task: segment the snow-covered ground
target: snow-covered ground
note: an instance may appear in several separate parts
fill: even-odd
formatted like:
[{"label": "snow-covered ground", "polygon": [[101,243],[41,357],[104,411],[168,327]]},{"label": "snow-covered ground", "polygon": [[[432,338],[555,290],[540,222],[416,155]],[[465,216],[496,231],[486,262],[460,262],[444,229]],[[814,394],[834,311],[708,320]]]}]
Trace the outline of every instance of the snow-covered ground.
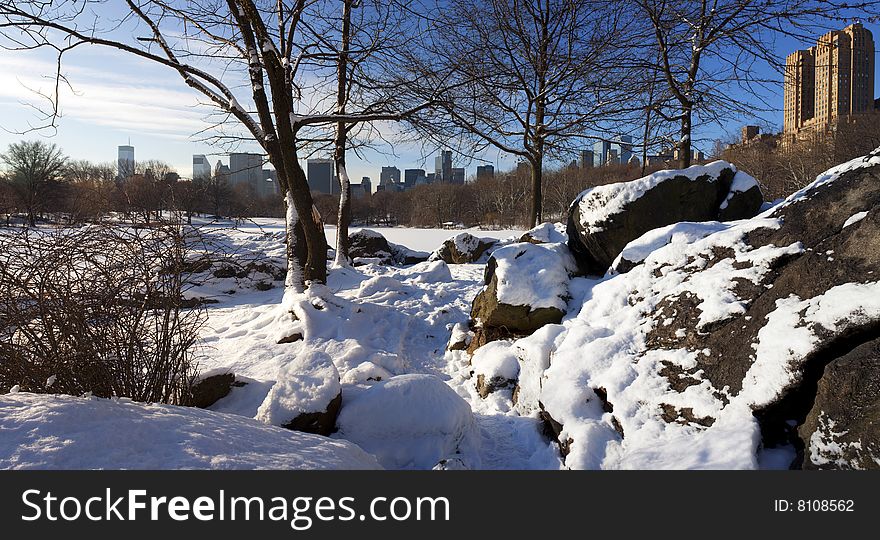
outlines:
[{"label": "snow-covered ground", "polygon": [[[372,386],[393,376],[412,374],[430,375],[442,381],[474,411],[475,429],[462,444],[466,467],[496,469],[559,468],[558,452],[542,435],[538,417],[521,416],[505,403],[481,399],[476,391],[465,354],[445,351],[454,326],[467,323],[473,299],[483,286],[484,264],[447,265],[440,260],[404,268],[372,264],[330,271],[327,286],[310,288],[309,301],[322,307],[309,313],[304,342],[276,344],[279,335],[290,330],[280,307],[284,294],[280,282],[265,292],[237,284],[232,278],[192,291],[197,295],[210,295],[219,302],[208,306],[209,321],[203,333],[202,369],[230,368],[246,386],[233,388],[231,394],[211,407],[215,411],[266,420],[275,405],[263,405],[271,392],[281,392],[276,385],[288,365],[306,355],[325,354],[334,360],[342,382],[343,408],[339,423],[344,424],[365,407],[361,398]],[[283,261],[283,221],[262,219],[236,226],[220,225],[213,228],[214,241],[228,244],[224,248],[249,257]],[[379,461],[391,467],[424,468],[432,466],[424,456],[447,458],[418,448],[437,433],[409,434],[384,442],[381,429],[372,434],[348,427],[332,437],[351,437],[374,454],[386,457]],[[460,423],[461,408],[446,398],[385,400],[392,409],[377,412],[392,417],[403,412],[424,417],[426,427],[435,424],[440,433],[448,426],[470,429]],[[460,230],[372,228],[392,242],[417,250],[431,252]],[[466,231],[479,237],[500,239],[519,238],[523,231],[485,231],[473,229]],[[410,454],[422,460],[406,461],[407,449],[391,449],[411,441]],[[335,228],[328,227],[326,233],[330,246],[335,245]],[[384,398],[370,398],[376,404]]]}]

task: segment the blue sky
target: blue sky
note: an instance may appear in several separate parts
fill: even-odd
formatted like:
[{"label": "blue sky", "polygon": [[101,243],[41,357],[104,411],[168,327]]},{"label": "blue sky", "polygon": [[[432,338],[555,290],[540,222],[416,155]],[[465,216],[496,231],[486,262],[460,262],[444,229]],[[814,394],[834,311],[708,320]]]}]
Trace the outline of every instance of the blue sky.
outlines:
[{"label": "blue sky", "polygon": [[[168,68],[105,48],[81,47],[68,55],[62,69],[73,89],[63,89],[61,104],[62,116],[55,131],[44,131],[22,135],[17,133],[41,121],[32,106],[45,106],[46,102],[34,90],[49,91],[53,84],[54,58],[42,51],[14,52],[0,50],[0,129],[0,148],[24,138],[42,138],[58,144],[70,157],[98,162],[115,161],[117,146],[130,143],[136,148],[136,160],[157,159],[170,163],[184,177],[191,176],[192,154],[207,154],[213,164],[219,159],[225,160],[225,150],[209,145],[194,134],[207,126],[206,115],[210,109],[199,104],[199,96],[185,85],[177,74]],[[363,176],[370,176],[376,183],[381,166],[394,165],[400,168],[433,168],[433,157],[423,158],[421,144],[399,142],[366,152],[362,160],[352,155],[349,159],[349,172],[356,183]],[[744,120],[740,119],[723,126],[705,127],[697,135],[697,148],[709,151],[714,139],[736,133]],[[762,116],[765,123],[781,126],[781,85],[765,98],[780,109]],[[510,157],[492,150],[479,157],[502,169],[511,167],[515,161]],[[785,39],[777,45],[786,51],[807,47],[811,43],[799,43]],[[258,151],[256,145],[243,144],[240,151]],[[880,39],[880,25],[868,25],[876,37]],[[468,175],[474,174],[477,162],[467,164]],[[766,67],[766,73],[781,80],[781,76]],[[880,90],[880,70],[877,70],[877,89]]]}]

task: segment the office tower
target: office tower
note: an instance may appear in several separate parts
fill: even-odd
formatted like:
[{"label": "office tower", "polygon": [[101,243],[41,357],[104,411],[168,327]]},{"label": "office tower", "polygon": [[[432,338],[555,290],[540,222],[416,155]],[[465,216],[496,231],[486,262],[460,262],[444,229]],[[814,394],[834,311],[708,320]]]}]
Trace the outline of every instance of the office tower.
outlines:
[{"label": "office tower", "polygon": [[247,153],[233,153],[229,155],[229,171],[228,182],[230,186],[234,188],[240,185],[247,185],[255,195],[260,196],[261,190],[263,158],[261,154]]},{"label": "office tower", "polygon": [[426,183],[426,171],[422,169],[406,169],[404,172],[404,188],[407,190],[411,189],[417,185],[421,185]]},{"label": "office tower", "polygon": [[465,182],[465,168],[454,168],[450,171],[452,171],[450,183],[452,184],[463,185]]},{"label": "office tower", "polygon": [[594,159],[594,154],[593,150],[582,150],[580,153],[579,167],[583,169],[587,168],[591,168],[595,166]]},{"label": "office tower", "polygon": [[206,156],[204,155],[193,155],[192,179],[195,180],[210,178],[211,174],[211,166]]},{"label": "office tower", "polygon": [[129,177],[135,173],[135,162],[134,147],[129,145],[118,146],[118,162],[117,175],[119,179],[124,179]]},{"label": "office tower", "polygon": [[307,179],[309,187],[312,192],[327,194],[338,194],[339,190],[334,171],[335,169],[333,160],[327,159],[309,159],[307,162]]},{"label": "office tower", "polygon": [[361,186],[364,192],[368,195],[372,193],[372,186],[370,177],[362,177]]},{"label": "office tower", "polygon": [[280,195],[280,189],[277,177],[277,171],[273,169],[262,169],[262,175],[261,190],[257,193],[262,197],[268,197]]},{"label": "office tower", "polygon": [[400,183],[401,177],[400,170],[394,166],[382,167],[380,174],[380,179],[379,186],[386,186],[386,189],[390,191],[392,189],[387,189],[387,186],[396,186]]},{"label": "office tower", "polygon": [[481,166],[477,166],[477,170],[476,175],[477,180],[484,179],[489,179],[494,178],[494,165],[482,165]]},{"label": "office tower", "polygon": [[448,183],[452,182],[453,167],[452,166],[452,152],[444,150],[435,158],[435,181]]}]

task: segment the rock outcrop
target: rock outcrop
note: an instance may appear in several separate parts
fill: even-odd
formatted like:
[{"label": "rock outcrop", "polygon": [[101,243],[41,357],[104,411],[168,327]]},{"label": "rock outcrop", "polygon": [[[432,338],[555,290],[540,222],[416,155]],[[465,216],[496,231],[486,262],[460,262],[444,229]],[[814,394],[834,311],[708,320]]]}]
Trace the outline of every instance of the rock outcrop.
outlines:
[{"label": "rock outcrop", "polygon": [[694,166],[684,170],[661,171],[637,180],[595,187],[582,192],[571,206],[567,225],[568,243],[584,274],[603,276],[614,260],[627,244],[651,230],[683,221],[725,221],[749,218],[757,215],[763,201],[756,181],[729,163],[719,161],[706,165]]},{"label": "rock outcrop", "polygon": [[878,345],[880,341],[880,150],[834,168],[763,216],[733,223],[714,223],[696,233],[658,244],[630,271],[593,284],[577,314],[552,341],[544,340],[541,356],[532,357],[523,339],[513,343],[526,357],[520,364],[549,366],[520,373],[518,384],[530,391],[520,395],[515,407],[525,412],[541,414],[565,455],[566,465],[573,468],[757,468],[765,448],[789,454],[792,468],[880,468]]}]

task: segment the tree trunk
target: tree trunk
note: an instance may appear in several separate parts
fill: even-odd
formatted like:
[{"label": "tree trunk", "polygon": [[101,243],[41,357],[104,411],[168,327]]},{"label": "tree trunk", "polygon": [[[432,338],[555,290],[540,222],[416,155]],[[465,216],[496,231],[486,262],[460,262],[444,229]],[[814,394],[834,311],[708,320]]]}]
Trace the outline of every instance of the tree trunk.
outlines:
[{"label": "tree trunk", "polygon": [[681,168],[686,168],[691,166],[692,142],[692,118],[693,110],[691,106],[685,106],[682,111],[681,128],[681,137],[679,145],[679,159]]},{"label": "tree trunk", "polygon": [[[285,199],[288,207],[287,240],[288,244],[288,264],[295,263],[296,268],[289,268],[287,286],[302,291],[309,282],[326,283],[327,269],[326,263],[327,251],[327,243],[320,217],[313,205],[304,172],[295,159],[292,159],[293,166],[287,169],[290,173],[288,180],[289,188]],[[302,230],[301,236],[296,231],[297,226]],[[291,274],[291,270],[298,270],[298,274]],[[305,248],[301,245],[304,240]]]},{"label": "tree trunk", "polygon": [[534,161],[530,161],[531,167],[531,187],[532,191],[531,206],[529,218],[529,227],[535,227],[541,223],[542,217],[542,204],[543,200],[542,187],[542,174],[543,156],[539,156]]},{"label": "tree trunk", "polygon": [[[351,262],[349,251],[348,233],[351,216],[351,197],[350,180],[346,167],[345,158],[347,142],[347,127],[345,122],[337,122],[334,158],[340,190],[340,195],[337,222],[336,252],[334,266],[349,266]],[[341,44],[337,65],[337,113],[341,115],[345,113],[348,86],[348,62],[351,27],[351,13],[353,0],[344,0],[343,5]]]}]

